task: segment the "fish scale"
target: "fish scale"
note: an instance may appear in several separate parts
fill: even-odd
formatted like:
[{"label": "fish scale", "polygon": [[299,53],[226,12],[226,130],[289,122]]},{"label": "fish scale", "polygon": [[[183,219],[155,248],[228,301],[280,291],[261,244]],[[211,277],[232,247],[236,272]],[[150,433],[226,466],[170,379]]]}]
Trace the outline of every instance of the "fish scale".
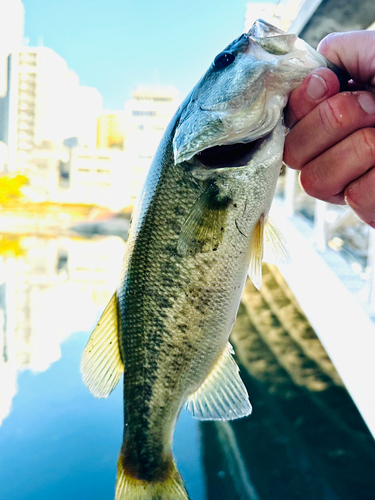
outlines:
[{"label": "fish scale", "polygon": [[[96,396],[108,397],[124,371],[124,438],[118,462],[116,500],[187,500],[188,496],[172,455],[172,438],[176,422],[184,403],[193,416],[200,419],[228,420],[250,415],[251,406],[228,340],[238,309],[248,270],[253,283],[260,287],[262,259],[268,241],[270,257],[284,261],[286,256],[282,238],[267,219],[282,163],[284,132],[282,113],[289,94],[314,67],[329,65],[326,59],[294,35],[286,34],[262,21],[257,21],[251,30],[225,48],[181,106],[167,129],[153,161],[133,217],[119,285],[92,334],[83,354],[81,368],[85,383]],[[109,355],[114,362],[108,366]]]},{"label": "fish scale", "polygon": [[[124,394],[126,431],[122,453],[126,461],[146,456],[147,460],[138,460],[140,467],[137,471],[139,479],[150,481],[167,473],[171,466],[171,442],[174,421],[188,396],[198,388],[209,374],[226,345],[227,339],[234,320],[248,265],[247,239],[240,234],[233,220],[237,217],[245,228],[259,219],[259,198],[265,189],[252,189],[252,177],[241,175],[234,181],[230,172],[230,193],[233,198],[231,210],[228,214],[222,243],[216,252],[198,253],[192,256],[177,254],[177,244],[187,213],[198,199],[197,182],[183,169],[187,166],[175,167],[170,142],[165,149],[158,152],[164,159],[164,168],[146,214],[136,232],[137,236],[132,251],[131,264],[118,289],[123,335],[123,357],[126,370],[132,373],[130,380],[125,376]],[[242,216],[246,204],[252,216]],[[155,463],[159,463],[165,457],[163,467],[156,468]],[[175,209],[180,206],[188,208],[183,213]],[[181,317],[185,322],[186,328],[180,329]],[[257,214],[255,207],[251,192],[257,201]],[[131,459],[127,449],[132,450]],[[153,162],[158,164],[158,155]]]},{"label": "fish scale", "polygon": [[[175,207],[191,207],[197,199],[196,182],[183,175],[184,182],[175,189],[176,183],[183,173],[175,168],[170,143],[165,157],[169,154],[169,162],[164,161],[164,171],[141,226],[138,230],[131,263],[128,272],[119,286],[118,293],[124,335],[123,354],[124,364],[132,374],[130,382],[125,376],[125,419],[138,439],[127,438],[125,447],[138,448],[146,447],[151,465],[155,462],[150,458],[161,453],[157,445],[161,441],[165,444],[166,454],[170,455],[172,422],[168,421],[168,413],[174,420],[192,387],[198,388],[211,370],[212,366],[225,346],[227,330],[219,343],[217,334],[228,320],[224,304],[231,295],[222,285],[222,276],[227,276],[226,283],[230,283],[236,265],[232,255],[228,255],[224,242],[219,255],[212,253],[198,254],[192,257],[178,255],[176,247],[182,225],[188,214],[175,211]],[[182,317],[188,319],[185,330],[178,327]],[[147,416],[147,426],[138,417],[139,413]],[[132,347],[141,345],[143,350],[134,352]],[[239,247],[229,242],[234,251],[238,253]],[[213,320],[212,327],[206,320],[211,316]],[[196,363],[199,352],[198,360],[206,360],[206,364]],[[147,440],[138,438],[143,433],[147,436]],[[199,325],[203,320],[206,326],[203,330]],[[158,401],[164,402],[161,413]],[[214,292],[216,286],[218,281],[220,289]],[[186,294],[183,288],[188,288],[190,293]],[[166,281],[175,285],[164,285]],[[241,204],[240,195],[236,201]],[[221,269],[217,264],[221,259]],[[149,477],[154,473],[151,469]]]}]

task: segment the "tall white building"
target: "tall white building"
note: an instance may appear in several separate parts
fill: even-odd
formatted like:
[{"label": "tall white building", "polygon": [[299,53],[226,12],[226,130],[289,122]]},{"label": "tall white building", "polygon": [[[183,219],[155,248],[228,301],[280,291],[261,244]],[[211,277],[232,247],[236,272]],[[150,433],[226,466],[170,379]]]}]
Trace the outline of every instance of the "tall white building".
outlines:
[{"label": "tall white building", "polygon": [[9,56],[9,64],[8,75],[9,86],[6,98],[6,123],[4,139],[9,149],[8,170],[13,171],[20,170],[29,171],[31,162],[31,155],[33,148],[47,141],[57,144],[70,137],[78,137],[83,144],[94,147],[96,143],[96,135],[97,119],[102,110],[102,98],[97,90],[86,87],[80,87],[78,77],[68,69],[66,61],[51,49],[44,47],[25,47]]},{"label": "tall white building", "polygon": [[0,0],[0,141],[4,142],[5,138],[6,116],[6,106],[5,97],[7,92],[8,64],[8,57],[11,52],[21,49],[24,31],[24,7],[21,0]]},{"label": "tall white building", "polygon": [[68,99],[66,103],[68,114],[66,125],[65,138],[72,137],[78,138],[80,146],[95,148],[97,143],[97,125],[98,119],[103,111],[103,99],[100,93],[96,88],[84,86],[80,86],[78,78],[73,72],[68,72],[68,80],[70,89],[67,93]]},{"label": "tall white building", "polygon": [[95,148],[97,143],[97,124],[99,116],[103,113],[103,99],[100,93],[96,88],[84,86],[79,86],[77,90],[77,104],[76,108],[78,129],[77,135],[80,139],[82,144],[90,148]]},{"label": "tall white building", "polygon": [[1,173],[6,171],[7,164],[8,160],[8,149],[5,143],[1,141],[0,142],[0,176],[1,174]]},{"label": "tall white building", "polygon": [[124,116],[125,130],[124,147],[127,158],[127,165],[130,171],[130,183],[129,187],[130,197],[130,203],[133,204],[139,194],[155,153],[165,130],[174,113],[177,109],[179,102],[179,93],[177,89],[171,86],[137,86],[134,91],[131,99],[125,105],[125,112]]},{"label": "tall white building", "polygon": [[21,49],[24,31],[24,7],[21,0],[0,0],[0,98],[5,96],[7,89],[7,61],[9,53]]},{"label": "tall white building", "polygon": [[30,162],[30,155],[34,146],[44,141],[61,141],[65,120],[60,117],[65,114],[64,99],[65,90],[64,85],[67,74],[67,63],[52,50],[44,47],[32,48],[25,48],[9,56],[9,85],[7,97],[7,117],[6,140],[9,150],[9,158],[8,165],[10,171],[27,170]]}]

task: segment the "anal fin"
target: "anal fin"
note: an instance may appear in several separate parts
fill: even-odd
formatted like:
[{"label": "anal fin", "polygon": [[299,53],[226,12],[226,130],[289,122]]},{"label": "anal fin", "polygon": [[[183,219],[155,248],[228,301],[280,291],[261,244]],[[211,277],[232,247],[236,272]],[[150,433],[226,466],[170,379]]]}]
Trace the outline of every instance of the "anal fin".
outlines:
[{"label": "anal fin", "polygon": [[206,379],[196,392],[191,395],[186,404],[187,410],[196,418],[202,420],[230,420],[240,418],[249,415],[252,410],[247,391],[245,386],[239,375],[239,369],[232,356],[234,352],[232,346],[228,343],[226,348],[213,369]]},{"label": "anal fin", "polygon": [[107,397],[113,390],[116,386],[124,370],[119,349],[118,334],[117,300],[116,293],[114,293],[92,333],[84,350],[81,361],[81,372],[84,383],[93,394],[95,396],[100,398]]}]

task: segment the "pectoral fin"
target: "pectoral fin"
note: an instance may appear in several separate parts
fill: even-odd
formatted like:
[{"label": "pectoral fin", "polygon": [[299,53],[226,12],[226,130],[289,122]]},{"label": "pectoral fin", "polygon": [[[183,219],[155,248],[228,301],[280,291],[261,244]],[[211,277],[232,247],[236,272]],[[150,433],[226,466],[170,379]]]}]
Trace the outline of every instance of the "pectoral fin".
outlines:
[{"label": "pectoral fin", "polygon": [[273,264],[278,264],[280,263],[285,264],[289,262],[289,255],[286,246],[286,242],[283,236],[270,218],[268,216],[264,229],[264,237],[265,243],[264,256],[263,260],[268,263]]},{"label": "pectoral fin", "polygon": [[97,325],[92,333],[84,350],[81,361],[81,372],[84,383],[93,394],[95,396],[100,398],[107,397],[113,390],[116,386],[124,370],[119,349],[118,334],[117,299],[115,292],[103,313]]},{"label": "pectoral fin", "polygon": [[265,223],[264,221],[264,217],[262,216],[255,227],[252,236],[251,257],[248,275],[255,286],[259,291],[262,281],[262,260],[271,264],[286,263],[290,260],[286,248],[284,238],[273,223],[268,217]]},{"label": "pectoral fin", "polygon": [[248,274],[255,287],[259,290],[261,286],[262,280],[262,263],[264,252],[264,217],[262,216],[259,220],[255,227],[253,231],[251,249],[251,256],[249,269]]},{"label": "pectoral fin", "polygon": [[196,201],[183,225],[177,246],[178,252],[183,255],[201,252],[216,251],[222,240],[225,229],[226,214],[230,199],[225,196],[221,196],[218,188],[215,183],[211,183]]},{"label": "pectoral fin", "polygon": [[186,406],[187,410],[196,418],[202,420],[230,420],[240,418],[249,415],[252,409],[248,396],[247,391],[239,375],[239,369],[232,356],[234,352],[232,346],[228,343],[227,347],[211,372],[198,390],[189,397]]}]

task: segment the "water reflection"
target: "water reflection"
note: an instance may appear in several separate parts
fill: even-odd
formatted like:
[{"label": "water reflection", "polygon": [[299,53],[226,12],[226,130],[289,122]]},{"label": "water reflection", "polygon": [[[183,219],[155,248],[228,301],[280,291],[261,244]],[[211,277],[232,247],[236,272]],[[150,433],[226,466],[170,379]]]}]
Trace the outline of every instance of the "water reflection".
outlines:
[{"label": "water reflection", "polygon": [[[121,443],[123,422],[122,383],[107,400],[97,400],[83,385],[79,371],[80,356],[91,330],[113,292],[119,276],[125,245],[121,239],[110,237],[88,240],[77,238],[42,238],[30,236],[11,240],[0,246],[0,500],[62,500],[69,496],[76,499],[113,500],[117,458]],[[249,282],[245,289],[237,320],[231,337],[254,410],[250,417],[234,422],[209,422],[200,424],[184,411],[181,415],[175,432],[174,449],[178,465],[193,500],[372,500],[375,489],[375,444],[325,351],[282,278],[275,269],[265,267],[261,294]]]},{"label": "water reflection", "polygon": [[25,370],[31,370],[36,373],[45,371],[61,357],[61,343],[69,337],[73,332],[90,330],[96,319],[98,314],[104,307],[116,285],[124,251],[124,242],[118,238],[111,238],[92,240],[61,238],[49,239],[33,237],[26,237],[17,239],[17,245],[9,247],[0,254],[0,424],[9,414],[12,400],[17,391],[17,374]]},{"label": "water reflection", "polygon": [[249,282],[246,287],[236,323],[231,336],[241,369],[241,375],[247,387],[255,411],[249,418],[231,422],[201,423],[208,498],[219,500],[373,500],[375,488],[375,443],[328,356],[279,273],[274,268],[264,267],[264,282],[260,294]]},{"label": "water reflection", "polygon": [[[120,238],[112,237],[86,239],[25,237],[14,237],[0,243],[0,500],[62,500],[68,498],[98,500],[113,500],[117,459],[122,440],[123,422],[122,382],[107,400],[95,399],[83,384],[79,369],[81,354],[93,327],[116,287],[121,267],[125,244]],[[175,434],[174,450],[179,467],[194,500],[206,500],[197,421],[183,411],[178,422]]]}]

